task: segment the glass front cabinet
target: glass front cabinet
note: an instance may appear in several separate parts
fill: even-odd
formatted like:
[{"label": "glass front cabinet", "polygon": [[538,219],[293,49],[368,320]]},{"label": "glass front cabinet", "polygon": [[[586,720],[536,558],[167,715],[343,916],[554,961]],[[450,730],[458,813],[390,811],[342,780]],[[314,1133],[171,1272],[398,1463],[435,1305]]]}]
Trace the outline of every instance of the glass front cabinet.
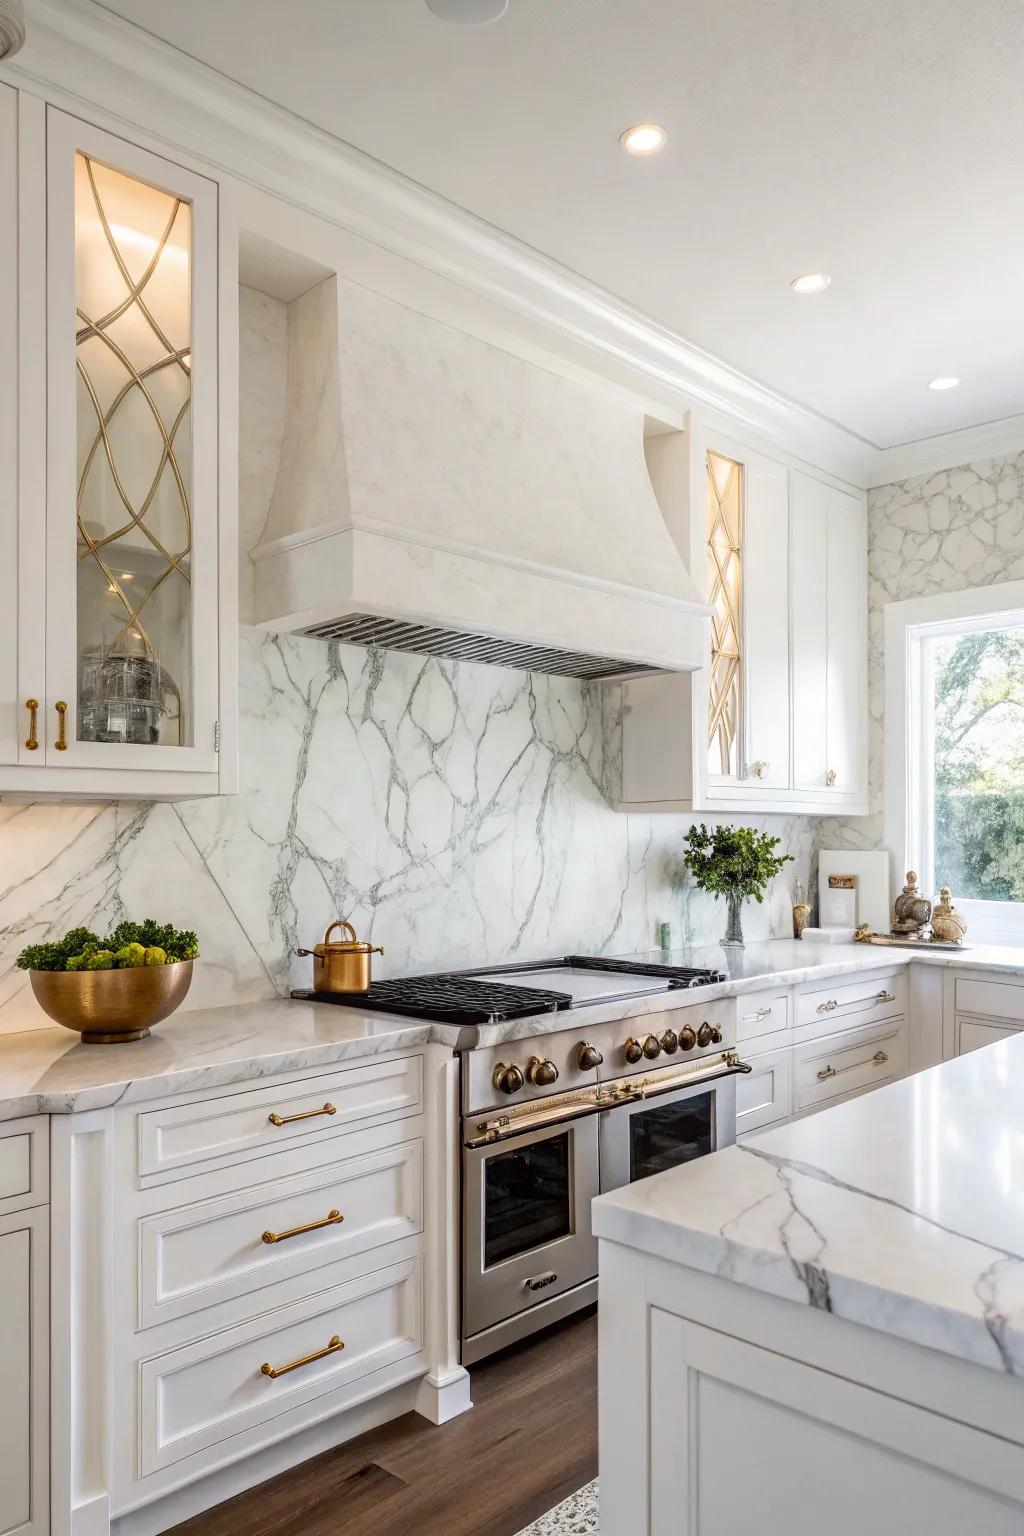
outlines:
[{"label": "glass front cabinet", "polygon": [[[0,673],[8,699],[0,748],[0,789],[62,795],[168,797],[232,789],[221,749],[227,613],[220,594],[233,586],[219,496],[220,443],[218,187],[215,182],[57,110],[22,97],[16,187],[19,218],[19,371],[18,620],[16,677]],[[0,166],[0,196],[9,189]]]}]

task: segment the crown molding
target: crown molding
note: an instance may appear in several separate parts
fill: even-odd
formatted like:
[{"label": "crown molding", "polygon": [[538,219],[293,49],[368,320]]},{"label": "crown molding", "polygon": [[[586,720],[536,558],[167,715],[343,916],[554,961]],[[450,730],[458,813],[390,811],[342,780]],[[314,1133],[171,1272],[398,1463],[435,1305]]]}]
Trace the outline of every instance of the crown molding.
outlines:
[{"label": "crown molding", "polygon": [[365,154],[139,29],[92,0],[26,0],[27,42],[19,56],[0,68],[0,77],[73,110],[90,112],[162,147],[173,146],[226,177],[234,177],[315,214],[545,329],[556,355],[559,342],[593,355],[597,372],[602,358],[628,370],[642,386],[676,397],[680,409],[699,407],[722,414],[792,453],[862,488],[872,482],[877,451],[871,444],[733,368],[577,274]]},{"label": "crown molding", "polygon": [[999,457],[1012,457],[1024,452],[1024,414],[998,420],[877,451],[872,487],[887,485],[898,481],[939,472]]}]

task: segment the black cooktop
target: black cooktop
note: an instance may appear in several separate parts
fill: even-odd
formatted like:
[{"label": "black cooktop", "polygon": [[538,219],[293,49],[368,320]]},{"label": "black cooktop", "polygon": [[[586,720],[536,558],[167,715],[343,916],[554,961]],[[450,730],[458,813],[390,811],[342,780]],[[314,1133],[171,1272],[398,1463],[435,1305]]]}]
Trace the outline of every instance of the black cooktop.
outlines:
[{"label": "black cooktop", "polygon": [[[292,991],[293,998],[368,1009],[432,1021],[466,1025],[484,1024],[569,1009],[572,1005],[572,994],[521,985],[490,982],[485,973],[454,973],[390,979],[371,983],[368,992],[343,994],[300,990]],[[550,962],[525,964],[513,967],[527,978],[531,971],[572,967],[632,975],[665,976],[669,989],[694,987],[728,979],[719,970],[666,966],[653,963],[609,960],[584,956],[570,956]]]}]

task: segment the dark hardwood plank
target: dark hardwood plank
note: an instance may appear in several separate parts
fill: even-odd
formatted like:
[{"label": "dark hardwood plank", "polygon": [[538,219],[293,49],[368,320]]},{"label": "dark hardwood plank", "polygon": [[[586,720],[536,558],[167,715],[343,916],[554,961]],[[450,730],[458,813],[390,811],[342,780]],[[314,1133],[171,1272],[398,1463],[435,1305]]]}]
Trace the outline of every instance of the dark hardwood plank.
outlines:
[{"label": "dark hardwood plank", "polygon": [[473,1410],[444,1426],[433,1426],[411,1413],[294,1468],[174,1528],[167,1536],[341,1536],[497,1536],[510,1536],[597,1475],[597,1350],[596,1315],[592,1309],[472,1369]]}]

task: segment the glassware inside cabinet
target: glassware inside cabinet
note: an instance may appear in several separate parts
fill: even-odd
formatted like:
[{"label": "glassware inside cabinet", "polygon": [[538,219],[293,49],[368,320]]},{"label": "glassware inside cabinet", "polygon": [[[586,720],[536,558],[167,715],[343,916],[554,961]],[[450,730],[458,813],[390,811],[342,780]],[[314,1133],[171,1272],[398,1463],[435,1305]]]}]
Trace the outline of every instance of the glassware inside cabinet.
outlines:
[{"label": "glassware inside cabinet", "polygon": [[139,745],[189,746],[193,742],[192,703],[192,492],[191,207],[185,200],[78,151],[75,155],[75,279],[77,402],[77,574],[78,740]]}]

